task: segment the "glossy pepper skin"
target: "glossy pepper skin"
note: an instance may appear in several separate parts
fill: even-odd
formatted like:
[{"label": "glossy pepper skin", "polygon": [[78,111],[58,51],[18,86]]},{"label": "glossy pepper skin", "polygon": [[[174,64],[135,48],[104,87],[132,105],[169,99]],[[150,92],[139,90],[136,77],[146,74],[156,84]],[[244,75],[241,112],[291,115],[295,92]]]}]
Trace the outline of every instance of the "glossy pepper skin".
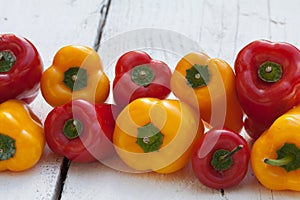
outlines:
[{"label": "glossy pepper skin", "polygon": [[0,103],[1,103],[9,99],[17,99],[25,101],[27,103],[31,103],[35,99],[38,94],[40,87],[40,82],[43,70],[43,64],[39,54],[36,48],[30,41],[23,37],[12,34],[0,34],[0,94]]},{"label": "glossy pepper skin", "polygon": [[168,174],[177,171],[186,165],[190,158],[195,141],[203,135],[203,125],[198,115],[187,105],[177,100],[162,100],[155,98],[140,98],[133,101],[124,108],[117,118],[113,137],[113,141],[117,152],[121,159],[130,167],[141,172],[150,171],[154,171],[158,173]]},{"label": "glossy pepper skin", "polygon": [[207,122],[213,127],[225,127],[239,133],[242,128],[243,124],[243,113],[237,98],[235,87],[235,76],[232,69],[229,64],[222,60],[215,58],[211,58],[203,53],[193,52],[184,56],[177,64],[171,79],[171,90],[180,100],[192,106],[199,111],[203,120]]},{"label": "glossy pepper skin", "polygon": [[47,144],[53,152],[66,157],[71,160],[77,162],[92,162],[97,160],[100,161],[109,157],[114,151],[112,143],[112,136],[115,124],[115,114],[111,104],[93,104],[87,101],[79,99],[76,99],[66,104],[54,108],[47,116],[45,122],[45,132]]},{"label": "glossy pepper skin", "polygon": [[240,135],[236,133],[229,130],[224,129],[212,128],[196,143],[192,157],[192,167],[195,174],[199,181],[205,185],[211,188],[219,189],[232,187],[240,183],[243,179],[247,173],[250,156],[250,151],[247,143],[245,139]]},{"label": "glossy pepper skin", "polygon": [[300,81],[300,51],[295,47],[287,43],[276,43],[264,40],[258,40],[250,43],[243,48],[238,54],[234,65],[236,76],[236,87],[239,100],[242,107],[247,116],[245,123],[245,127],[247,132],[253,139],[257,139],[263,131],[267,129],[274,121],[277,118],[299,103],[300,95],[299,89]]},{"label": "glossy pepper skin", "polygon": [[40,159],[42,155],[45,145],[45,138],[42,123],[27,105],[23,101],[15,100],[8,100],[0,105],[0,171],[23,171],[28,169],[34,166]]},{"label": "glossy pepper skin", "polygon": [[41,81],[41,89],[44,99],[53,107],[59,106],[67,103],[73,99],[83,99],[95,103],[102,103],[108,98],[110,86],[108,78],[103,70],[100,58],[97,53],[97,52],[90,48],[85,46],[76,45],[64,46],[55,54],[52,65],[43,73]]},{"label": "glossy pepper skin", "polygon": [[115,69],[115,78],[113,84],[113,94],[116,104],[124,107],[125,106],[132,101],[138,98],[145,97],[151,97],[155,98],[164,99],[171,93],[170,86],[171,71],[167,64],[161,61],[153,60],[146,52],[142,51],[129,51],[122,55],[118,60]]},{"label": "glossy pepper skin", "polygon": [[251,152],[251,164],[254,174],[261,184],[267,188],[274,190],[287,190],[300,191],[300,136],[300,106],[295,107],[275,120],[273,124],[254,142]]}]

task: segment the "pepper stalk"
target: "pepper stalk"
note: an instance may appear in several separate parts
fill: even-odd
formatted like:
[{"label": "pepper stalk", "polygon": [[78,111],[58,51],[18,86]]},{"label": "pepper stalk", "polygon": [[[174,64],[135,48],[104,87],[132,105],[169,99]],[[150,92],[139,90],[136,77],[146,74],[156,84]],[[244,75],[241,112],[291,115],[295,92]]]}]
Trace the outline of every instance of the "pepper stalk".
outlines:
[{"label": "pepper stalk", "polygon": [[266,158],[263,160],[264,162],[265,163],[272,166],[278,166],[286,170],[286,172],[288,172],[296,170],[300,168],[300,150],[295,144],[289,143],[285,143],[281,148],[277,150],[277,158],[275,159]]}]

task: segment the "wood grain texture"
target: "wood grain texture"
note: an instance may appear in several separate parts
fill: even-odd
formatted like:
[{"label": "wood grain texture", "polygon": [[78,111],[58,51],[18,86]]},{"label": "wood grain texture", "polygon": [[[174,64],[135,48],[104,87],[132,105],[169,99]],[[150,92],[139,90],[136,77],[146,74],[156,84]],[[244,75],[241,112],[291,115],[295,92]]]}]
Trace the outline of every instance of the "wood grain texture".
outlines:
[{"label": "wood grain texture", "polygon": [[[282,2],[265,0],[261,1],[232,0],[210,1],[206,0],[182,1],[167,0],[163,1],[155,0],[133,1],[112,0],[102,37],[99,50],[106,72],[112,80],[114,76],[114,65],[119,56],[132,49],[139,49],[147,51],[153,58],[163,60],[173,69],[180,58],[191,51],[203,51],[212,57],[218,57],[223,59],[233,66],[236,55],[243,46],[256,39],[269,39],[297,41],[294,34],[287,34],[287,18],[293,18],[294,14],[288,14],[288,10],[279,12]],[[250,168],[246,178],[237,186],[223,191],[213,190],[208,188],[199,183],[193,175],[190,166],[174,174],[168,175],[161,175],[153,173],[147,174],[130,174],[118,171],[99,163],[90,164],[87,172],[86,165],[71,163],[62,198],[67,200],[74,196],[80,199],[134,199],[138,198],[151,199],[158,197],[162,199],[264,199],[295,199],[295,192],[274,192],[265,188],[259,184]],[[294,1],[290,1],[295,7],[299,7]],[[291,19],[291,23],[295,24],[295,21]],[[91,183],[86,185],[86,180]],[[111,96],[108,102],[112,102]]]},{"label": "wood grain texture", "polygon": [[[287,6],[280,1],[248,1],[244,0],[212,1],[147,1],[124,1],[112,0],[110,9],[100,45],[99,53],[109,76],[112,78],[114,74],[114,65],[117,59],[122,53],[134,49],[140,49],[145,50],[155,58],[164,60],[173,69],[181,56],[190,51],[203,51],[213,57],[218,57],[223,59],[233,66],[235,56],[242,47],[253,40],[260,39],[288,40],[297,44],[297,39],[290,28],[296,25],[296,14],[287,10],[282,10],[281,5],[291,9],[300,6],[294,1],[288,1]],[[177,173],[171,175],[145,174],[128,174],[116,171],[99,163],[91,164],[88,172],[82,173],[86,166],[72,163],[70,167],[62,199],[70,199],[71,194],[83,199],[85,198],[84,194],[90,194],[85,196],[92,199],[102,198],[109,199],[133,199],[137,197],[145,199],[152,199],[158,196],[162,199],[277,199],[285,198],[290,199],[296,198],[294,192],[274,192],[266,189],[258,183],[250,168],[249,172],[241,184],[233,188],[227,189],[223,192],[212,190],[201,185],[194,177],[189,166]],[[91,185],[80,184],[82,179],[93,181]],[[93,196],[97,190],[97,195]]]},{"label": "wood grain texture", "polygon": [[[31,0],[27,1],[17,0],[1,1],[1,9],[0,18],[0,32],[10,32],[25,36],[35,44],[41,54],[46,68],[51,64],[53,56],[60,47],[71,44],[82,44],[97,48],[104,65],[104,69],[112,82],[114,75],[114,65],[119,56],[125,52],[134,49],[146,50],[153,58],[165,61],[173,69],[180,58],[191,51],[203,51],[212,57],[222,58],[232,66],[239,50],[248,43],[257,39],[266,39],[291,42],[299,47],[299,37],[298,31],[300,26],[299,13],[300,5],[298,0],[220,0],[216,1],[204,0],[110,0],[55,0],[49,1]],[[113,169],[121,166],[109,166],[99,163],[82,164],[76,163],[71,163],[61,195],[59,191],[59,179],[61,174],[62,157],[55,155],[47,147],[41,160],[33,169],[19,173],[5,172],[0,174],[0,185],[1,199],[56,199],[60,197],[64,200],[77,199],[106,199],[110,200],[155,199],[196,199],[227,199],[232,200],[249,199],[253,200],[264,199],[277,200],[298,199],[298,193],[286,191],[270,191],[259,184],[250,168],[248,173],[244,180],[237,186],[223,191],[208,188],[199,183],[193,174],[190,164],[180,171],[173,174],[163,175],[154,173],[140,174],[128,173]],[[43,121],[51,108],[39,94],[37,100],[30,105]],[[111,95],[107,102],[114,102]]]},{"label": "wood grain texture", "polygon": [[[58,0],[45,1],[35,0],[26,1],[20,0],[14,0],[10,1],[1,1],[0,24],[0,33],[12,33],[26,37],[36,46],[41,55],[45,70],[52,62],[53,57],[57,50],[63,46],[71,44],[79,44],[92,46],[97,35],[97,29],[100,12],[100,10],[105,1],[86,0],[84,1],[78,1],[68,0],[64,1]],[[24,199],[28,200],[39,199],[57,199],[59,195],[59,179],[61,174],[62,157],[54,154],[46,147],[45,151],[39,163],[30,170],[19,173],[5,172],[1,172],[0,177],[0,191],[1,195],[0,199]],[[51,108],[44,100],[40,94],[35,101],[30,105],[35,113],[44,121]]]}]

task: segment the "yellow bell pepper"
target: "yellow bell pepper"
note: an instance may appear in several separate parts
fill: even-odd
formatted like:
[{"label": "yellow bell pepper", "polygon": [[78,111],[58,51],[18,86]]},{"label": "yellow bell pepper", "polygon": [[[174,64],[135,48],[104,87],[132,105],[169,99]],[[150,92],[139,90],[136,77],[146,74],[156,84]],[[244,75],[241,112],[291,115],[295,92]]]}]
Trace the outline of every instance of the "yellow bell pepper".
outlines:
[{"label": "yellow bell pepper", "polygon": [[180,100],[190,105],[199,111],[203,120],[210,124],[213,127],[225,127],[239,133],[243,126],[243,113],[236,94],[235,85],[235,76],[233,70],[228,63],[220,59],[210,57],[203,53],[192,52],[184,56],[177,64],[171,79],[171,90]]},{"label": "yellow bell pepper", "polygon": [[15,171],[22,171],[28,169],[32,167],[39,161],[44,149],[45,145],[45,138],[43,128],[41,122],[38,118],[30,109],[26,104],[20,101],[16,100],[8,100],[0,105],[0,171],[6,171],[4,170]]},{"label": "yellow bell pepper", "polygon": [[125,107],[117,118],[113,139],[116,150],[121,159],[130,167],[136,170],[143,171],[154,171],[160,173],[172,173],[184,167],[190,158],[195,141],[203,135],[204,128],[201,120],[197,113],[192,110],[188,105],[176,100],[161,100],[154,98],[141,98],[135,100]]},{"label": "yellow bell pepper", "polygon": [[300,105],[280,117],[272,124],[270,128],[263,133],[254,143],[251,152],[251,163],[254,174],[260,182],[263,185],[267,188],[274,190],[289,190],[300,191],[300,120]]},{"label": "yellow bell pepper", "polygon": [[44,99],[53,107],[64,105],[73,99],[83,99],[95,103],[102,103],[108,98],[110,86],[108,78],[104,72],[102,66],[101,61],[96,51],[86,46],[79,46],[72,45],[61,48],[54,57],[52,65],[43,73],[41,80],[41,89]]}]

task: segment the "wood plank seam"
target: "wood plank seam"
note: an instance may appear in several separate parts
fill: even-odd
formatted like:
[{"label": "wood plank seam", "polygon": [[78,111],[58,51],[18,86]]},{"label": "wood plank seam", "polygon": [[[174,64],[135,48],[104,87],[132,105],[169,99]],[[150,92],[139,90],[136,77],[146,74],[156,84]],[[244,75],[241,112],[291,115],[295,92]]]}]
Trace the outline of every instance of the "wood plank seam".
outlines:
[{"label": "wood plank seam", "polygon": [[233,55],[237,55],[236,54],[238,50],[237,47],[238,49],[237,44],[238,39],[239,23],[240,9],[240,5],[239,3],[241,2],[237,1],[237,6],[236,4],[237,8],[236,6],[237,11],[236,18],[236,26],[234,38],[234,44]]},{"label": "wood plank seam", "polygon": [[96,38],[94,43],[93,48],[96,51],[98,51],[100,44],[103,32],[104,27],[106,23],[106,21],[108,14],[111,2],[111,0],[107,0],[106,4],[105,2],[104,4],[100,10],[100,17],[97,32]]},{"label": "wood plank seam", "polygon": [[68,171],[70,164],[70,160],[65,157],[64,157],[63,161],[61,165],[59,177],[56,187],[55,192],[54,199],[56,199],[60,200],[62,195],[62,193],[64,186],[65,181],[67,177]]},{"label": "wood plank seam", "polygon": [[[96,52],[99,48],[100,43],[103,32],[104,27],[106,22],[106,19],[108,14],[111,1],[112,0],[107,0],[102,6],[100,10],[100,14],[98,26],[94,44],[92,47]],[[69,168],[72,161],[71,161],[65,157],[64,158],[61,167],[59,177],[59,179],[56,186],[54,199],[58,199],[59,200],[61,199],[64,188],[64,186],[68,173]]]}]

